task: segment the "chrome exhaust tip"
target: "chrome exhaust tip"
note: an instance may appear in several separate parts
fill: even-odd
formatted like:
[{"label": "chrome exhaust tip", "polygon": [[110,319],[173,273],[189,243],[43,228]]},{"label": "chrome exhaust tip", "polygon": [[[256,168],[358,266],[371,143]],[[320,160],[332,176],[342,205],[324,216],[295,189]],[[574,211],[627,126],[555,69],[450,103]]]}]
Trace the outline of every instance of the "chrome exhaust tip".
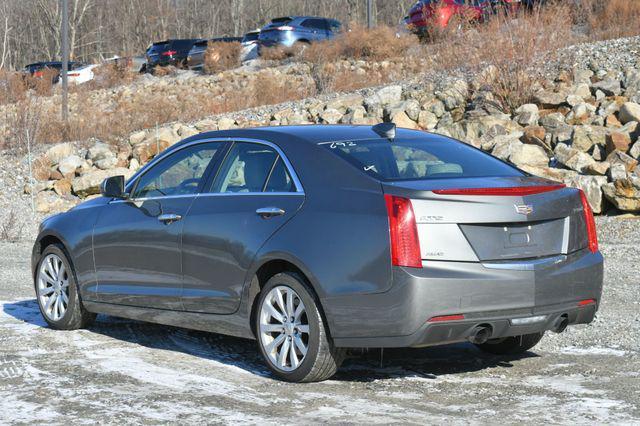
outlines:
[{"label": "chrome exhaust tip", "polygon": [[555,321],[553,331],[558,334],[564,332],[567,327],[569,323],[568,316],[565,314],[561,316]]},{"label": "chrome exhaust tip", "polygon": [[482,326],[477,326],[472,330],[471,334],[468,339],[471,343],[478,344],[483,344],[487,342],[491,336],[492,332],[492,328],[490,326],[486,326],[480,325]]}]

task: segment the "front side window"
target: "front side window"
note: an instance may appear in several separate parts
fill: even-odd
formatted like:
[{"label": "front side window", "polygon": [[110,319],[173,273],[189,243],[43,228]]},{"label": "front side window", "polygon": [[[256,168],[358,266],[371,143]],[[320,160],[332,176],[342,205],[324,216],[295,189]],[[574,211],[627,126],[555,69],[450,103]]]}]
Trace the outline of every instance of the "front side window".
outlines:
[{"label": "front side window", "polygon": [[388,181],[417,180],[447,178],[524,176],[521,171],[491,156],[455,140],[431,135],[425,138],[402,139],[398,138],[391,141],[387,139],[378,139],[330,142],[324,142],[319,144],[346,160],[355,167],[379,180]]},{"label": "front side window", "polygon": [[139,178],[131,198],[143,198],[195,194],[198,190],[207,167],[223,144],[219,142],[213,142],[194,145],[181,149],[162,160]]},{"label": "front side window", "polygon": [[283,161],[272,147],[260,144],[240,142],[234,144],[223,163],[211,189],[215,193],[245,193],[268,192],[295,192],[295,186]]}]

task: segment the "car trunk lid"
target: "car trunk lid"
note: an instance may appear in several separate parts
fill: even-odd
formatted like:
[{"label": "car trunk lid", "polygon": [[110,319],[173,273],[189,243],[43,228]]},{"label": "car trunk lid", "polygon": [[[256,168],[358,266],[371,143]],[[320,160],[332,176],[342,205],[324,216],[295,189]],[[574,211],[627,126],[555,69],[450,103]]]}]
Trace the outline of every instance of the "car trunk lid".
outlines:
[{"label": "car trunk lid", "polygon": [[578,191],[542,179],[524,176],[515,177],[436,179],[383,183],[384,192],[411,199],[418,230],[422,259],[427,260],[478,261],[484,262],[539,258],[565,254],[585,248],[588,244],[585,228],[583,209]]}]

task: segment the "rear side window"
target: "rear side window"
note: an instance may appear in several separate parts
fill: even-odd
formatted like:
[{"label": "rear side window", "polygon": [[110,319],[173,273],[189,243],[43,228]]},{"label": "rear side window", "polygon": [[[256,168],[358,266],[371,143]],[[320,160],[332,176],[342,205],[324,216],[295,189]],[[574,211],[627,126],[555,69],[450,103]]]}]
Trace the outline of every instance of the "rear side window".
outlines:
[{"label": "rear side window", "polygon": [[322,19],[305,19],[301,24],[303,27],[315,29],[325,29],[327,28],[326,21]]},{"label": "rear side window", "polygon": [[274,149],[266,145],[251,143],[239,142],[234,144],[223,163],[210,191],[216,193],[245,193],[268,192],[290,192],[295,191],[295,187],[283,161]]},{"label": "rear side window", "polygon": [[405,139],[398,138],[392,141],[380,139],[332,142],[324,142],[319,144],[345,160],[354,166],[377,179],[387,181],[417,180],[447,178],[484,177],[523,176],[524,174],[517,169],[491,156],[463,143],[442,137],[431,136],[427,138]]}]

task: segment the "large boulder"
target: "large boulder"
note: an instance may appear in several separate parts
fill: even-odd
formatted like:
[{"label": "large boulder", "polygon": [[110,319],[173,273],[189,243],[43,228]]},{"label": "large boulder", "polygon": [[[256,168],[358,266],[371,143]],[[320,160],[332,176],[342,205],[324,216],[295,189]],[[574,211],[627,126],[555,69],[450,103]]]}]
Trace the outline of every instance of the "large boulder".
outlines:
[{"label": "large boulder", "polygon": [[562,143],[558,143],[554,149],[555,159],[562,164],[567,167],[580,173],[587,173],[589,169],[596,161],[589,155]]},{"label": "large boulder", "polygon": [[464,107],[469,94],[469,87],[466,81],[462,80],[456,80],[453,82],[448,84],[440,90],[435,92],[436,97],[443,102],[446,110],[450,111],[460,107]]},{"label": "large boulder", "polygon": [[619,119],[622,124],[625,124],[632,121],[640,122],[640,104],[635,103],[631,102],[626,102],[621,106],[619,113]]},{"label": "large boulder", "polygon": [[107,177],[120,175],[124,175],[126,179],[133,175],[133,171],[126,168],[116,168],[109,170],[97,170],[86,173],[72,180],[72,189],[75,194],[81,197],[86,197],[86,196],[100,193],[100,185]]},{"label": "large boulder", "polygon": [[565,104],[567,97],[568,96],[566,92],[555,92],[548,90],[544,90],[535,94],[534,99],[535,102],[540,105],[544,108],[555,108],[564,104]]},{"label": "large boulder", "polygon": [[571,147],[579,150],[583,152],[588,152],[595,146],[600,146],[604,147],[606,144],[606,139],[608,131],[605,127],[599,126],[592,126],[587,125],[583,126],[574,126],[571,141]]},{"label": "large boulder", "polygon": [[607,184],[607,177],[603,176],[591,176],[577,175],[565,180],[565,183],[569,186],[581,189],[585,194],[594,213],[598,214],[603,212],[604,205],[604,200],[601,187]]},{"label": "large boulder", "polygon": [[399,102],[402,98],[402,86],[398,85],[390,85],[382,88],[378,90],[371,95],[366,97],[363,102],[368,111],[377,107],[381,107],[390,104]]},{"label": "large boulder", "polygon": [[549,162],[549,158],[543,148],[537,145],[528,144],[524,144],[518,149],[517,149],[510,155],[509,160],[514,164],[520,167],[525,166],[541,168],[547,167]]},{"label": "large boulder", "polygon": [[146,138],[148,134],[146,130],[142,130],[132,133],[129,137],[129,142],[132,146],[137,144],[141,142]]},{"label": "large boulder", "polygon": [[597,82],[591,85],[591,91],[595,94],[598,90],[602,92],[607,96],[617,96],[621,94],[622,90],[620,82],[618,79],[609,78],[604,80]]},{"label": "large boulder", "polygon": [[70,196],[59,196],[52,191],[46,190],[38,193],[35,197],[35,208],[37,212],[45,214],[56,213],[65,211],[73,207],[78,204],[80,200],[78,198]]},{"label": "large boulder", "polygon": [[391,122],[402,128],[415,129],[419,128],[417,123],[409,118],[407,114],[403,111],[397,111],[394,115],[389,117]]},{"label": "large boulder", "polygon": [[617,132],[614,131],[609,134],[606,139],[606,151],[608,155],[614,151],[618,151],[626,153],[629,149],[631,144],[631,140],[629,135],[627,133]]},{"label": "large boulder", "polygon": [[75,151],[73,144],[66,142],[68,143],[63,143],[57,144],[51,147],[47,150],[45,154],[48,159],[52,165],[56,165],[63,159],[72,155]]},{"label": "large boulder", "polygon": [[326,109],[334,109],[339,111],[343,114],[345,114],[349,108],[354,108],[358,106],[362,106],[364,99],[362,95],[358,94],[350,94],[337,97],[327,102]]},{"label": "large boulder", "polygon": [[96,142],[87,152],[87,159],[91,161],[95,166],[101,169],[105,170],[116,166],[117,162],[116,154],[112,151],[110,146],[106,144],[101,142]]},{"label": "large boulder", "polygon": [[84,161],[78,156],[74,154],[64,158],[58,164],[58,169],[63,176],[71,176],[75,175],[76,170],[83,166]]},{"label": "large boulder", "polygon": [[343,115],[339,110],[331,108],[327,108],[320,114],[320,118],[324,124],[335,124],[339,123]]},{"label": "large boulder", "polygon": [[630,212],[640,212],[640,178],[632,177],[633,178],[619,180],[604,185],[602,189],[605,196],[614,206],[620,210]]},{"label": "large boulder", "polygon": [[514,120],[519,124],[523,126],[532,126],[537,125],[540,116],[538,107],[534,104],[525,104],[515,110],[516,115]]}]

